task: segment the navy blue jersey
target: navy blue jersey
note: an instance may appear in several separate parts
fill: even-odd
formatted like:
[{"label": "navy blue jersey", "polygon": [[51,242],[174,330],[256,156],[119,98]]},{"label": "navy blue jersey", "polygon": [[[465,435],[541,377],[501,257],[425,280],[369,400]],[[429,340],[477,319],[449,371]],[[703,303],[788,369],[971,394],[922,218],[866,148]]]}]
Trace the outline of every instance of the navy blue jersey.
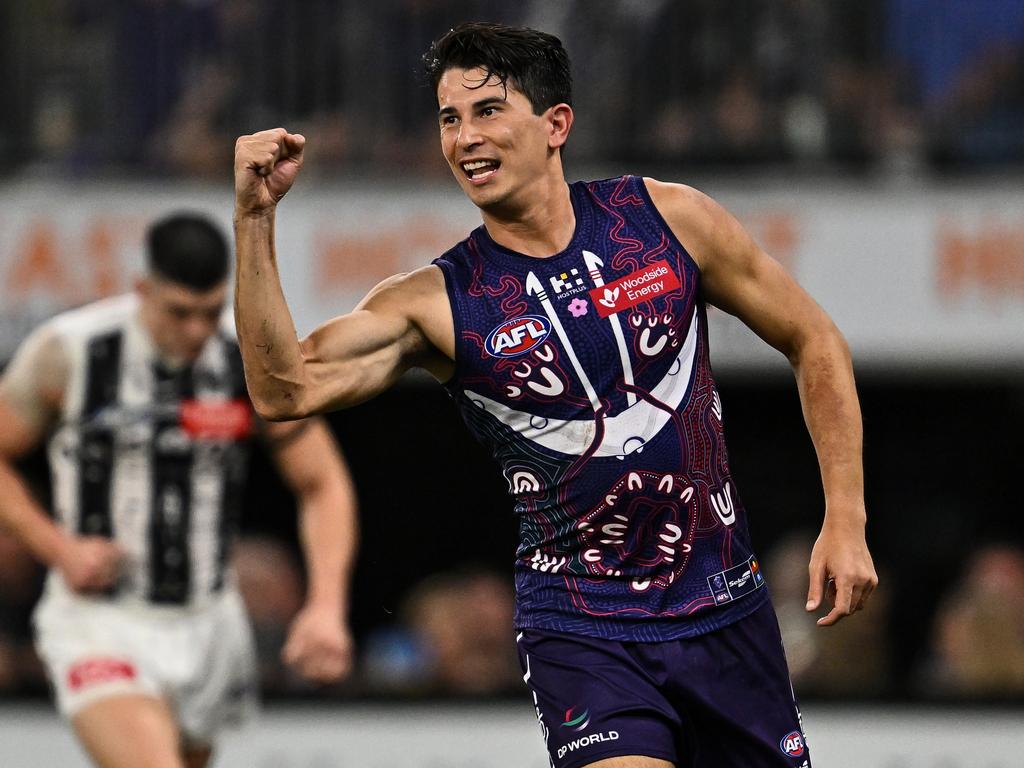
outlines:
[{"label": "navy blue jersey", "polygon": [[532,258],[500,246],[481,227],[435,262],[444,272],[456,333],[456,371],[446,385],[475,436],[491,449],[508,482],[521,528],[516,564],[516,627],[548,629],[622,640],[653,641],[698,635],[722,627],[754,611],[766,598],[763,578],[750,546],[743,507],[731,476],[723,434],[722,409],[709,364],[705,310],[698,267],[658,213],[640,177],[626,177],[570,185],[577,228],[567,249],[549,258]]}]

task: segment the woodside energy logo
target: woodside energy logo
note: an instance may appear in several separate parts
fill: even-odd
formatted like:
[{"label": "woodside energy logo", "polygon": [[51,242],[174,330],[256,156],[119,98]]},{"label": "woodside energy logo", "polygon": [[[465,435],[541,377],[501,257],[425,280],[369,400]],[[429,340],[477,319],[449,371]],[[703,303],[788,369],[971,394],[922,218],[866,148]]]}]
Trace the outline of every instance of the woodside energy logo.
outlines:
[{"label": "woodside energy logo", "polygon": [[680,282],[666,260],[660,260],[654,263],[623,277],[591,290],[589,294],[595,304],[599,315],[603,318],[651,299],[680,287]]}]

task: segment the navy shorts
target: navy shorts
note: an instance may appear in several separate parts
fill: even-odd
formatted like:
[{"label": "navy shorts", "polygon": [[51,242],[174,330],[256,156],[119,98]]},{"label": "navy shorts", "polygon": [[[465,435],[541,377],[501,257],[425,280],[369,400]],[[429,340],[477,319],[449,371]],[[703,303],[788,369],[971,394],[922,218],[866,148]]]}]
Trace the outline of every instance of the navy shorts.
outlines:
[{"label": "navy shorts", "polygon": [[609,757],[637,755],[664,759],[681,768],[810,768],[810,759],[773,609],[768,603],[734,624],[702,636],[661,642],[626,642],[534,629],[520,631],[517,644],[525,681],[530,687],[552,765],[556,768],[578,768]]}]

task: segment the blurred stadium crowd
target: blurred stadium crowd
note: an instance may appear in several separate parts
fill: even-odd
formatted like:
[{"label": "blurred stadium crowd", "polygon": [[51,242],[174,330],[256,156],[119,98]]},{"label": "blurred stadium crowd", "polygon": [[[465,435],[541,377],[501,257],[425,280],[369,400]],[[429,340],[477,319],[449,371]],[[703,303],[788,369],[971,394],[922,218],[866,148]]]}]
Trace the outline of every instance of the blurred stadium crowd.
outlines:
[{"label": "blurred stadium crowd", "polygon": [[443,173],[430,114],[431,96],[417,73],[418,57],[431,39],[458,20],[482,18],[535,26],[560,34],[575,62],[577,108],[591,117],[573,133],[572,162],[749,166],[903,172],[928,168],[1000,168],[1024,161],[1024,11],[1017,0],[861,0],[828,4],[799,0],[579,0],[504,2],[497,0],[217,0],[47,0],[3,3],[0,9],[0,62],[7,73],[0,137],[7,159],[1,172],[74,176],[138,174],[223,179],[235,136],[277,123],[318,136],[310,168],[329,177],[337,173],[396,174]]},{"label": "blurred stadium crowd", "polygon": [[[573,134],[568,162],[588,167],[628,161],[633,169],[695,167],[712,171],[925,174],[938,171],[1003,171],[1024,166],[1024,5],[1018,0],[856,0],[836,4],[801,0],[523,0],[303,0],[21,0],[0,4],[0,70],[5,73],[5,102],[0,114],[1,173],[11,178],[89,179],[166,176],[226,183],[235,136],[279,123],[314,136],[308,172],[328,181],[351,176],[405,177],[448,173],[438,154],[431,93],[421,82],[416,61],[431,39],[459,20],[481,18],[540,27],[562,36],[575,62],[577,109],[588,116]],[[941,593],[931,597],[911,651],[894,651],[894,615],[916,599],[913,593],[898,595],[901,543],[882,547],[878,562],[883,585],[864,616],[822,632],[803,611],[810,540],[800,532],[760,540],[798,692],[805,696],[1018,699],[1024,695],[1024,556],[1018,533],[1006,542],[974,547],[946,569]],[[511,503],[494,508],[489,496],[482,511],[451,511],[450,527],[484,514],[501,521],[492,558],[444,553],[453,566],[391,590],[400,597],[362,608],[355,621],[361,657],[356,677],[335,689],[313,691],[279,663],[279,647],[304,592],[292,532],[284,523],[253,523],[236,556],[240,581],[256,626],[266,693],[272,696],[484,696],[517,692],[522,686],[511,634]],[[47,686],[32,647],[28,615],[40,587],[41,570],[0,531],[0,695],[44,694]],[[419,560],[392,567],[370,521],[355,591],[382,580],[418,579],[427,574]],[[332,421],[348,450],[361,493],[377,481],[371,458],[361,458],[359,412]],[[405,494],[393,501],[395,521],[420,501],[418,480],[407,478]],[[364,515],[377,516],[383,503],[379,497],[363,497]],[[868,427],[877,469],[888,466]],[[424,394],[396,394],[407,409]],[[921,502],[918,515],[950,515]],[[1010,508],[998,520],[1020,521]],[[946,526],[946,543],[962,528]]]}]

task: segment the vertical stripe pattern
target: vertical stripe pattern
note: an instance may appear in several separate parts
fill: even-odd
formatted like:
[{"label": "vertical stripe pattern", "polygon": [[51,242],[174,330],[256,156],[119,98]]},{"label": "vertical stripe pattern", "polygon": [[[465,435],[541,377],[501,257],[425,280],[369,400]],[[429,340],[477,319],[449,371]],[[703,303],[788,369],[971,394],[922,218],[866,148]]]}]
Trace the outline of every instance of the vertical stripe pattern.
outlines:
[{"label": "vertical stripe pattern", "polygon": [[71,370],[63,420],[48,444],[56,510],[62,523],[75,533],[111,537],[125,553],[125,566],[116,596],[164,604],[182,604],[203,600],[224,586],[246,478],[251,416],[237,343],[225,332],[212,337],[193,367],[171,368],[162,363],[138,316],[138,301],[132,295],[96,303],[51,320],[65,343]]},{"label": "vertical stripe pattern", "polygon": [[191,367],[171,371],[159,363],[154,363],[154,404],[156,408],[151,465],[152,489],[149,524],[150,564],[149,600],[153,602],[178,604],[187,602],[191,585],[191,554],[188,543],[192,512],[192,492],[191,477],[194,448],[180,424],[180,401],[194,397],[193,371]]},{"label": "vertical stripe pattern", "polygon": [[81,507],[78,523],[79,534],[114,537],[110,506],[111,479],[114,449],[114,414],[105,407],[116,402],[119,388],[123,332],[116,331],[93,338],[87,346],[86,354],[85,391],[81,438],[78,452],[79,468],[79,492]]}]

